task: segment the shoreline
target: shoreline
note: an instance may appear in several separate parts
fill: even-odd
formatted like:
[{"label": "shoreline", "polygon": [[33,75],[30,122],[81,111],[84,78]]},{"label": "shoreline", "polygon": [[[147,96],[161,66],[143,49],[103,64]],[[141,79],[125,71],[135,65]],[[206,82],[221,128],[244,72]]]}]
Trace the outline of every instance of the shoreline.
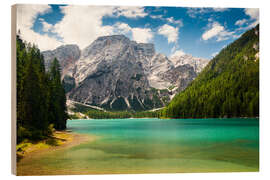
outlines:
[{"label": "shoreline", "polygon": [[[96,136],[92,135],[81,134],[75,133],[69,130],[64,130],[66,131],[55,131],[51,137],[47,139],[36,142],[35,143],[31,142],[23,142],[16,146],[17,151],[16,149],[17,167],[20,162],[20,161],[33,158],[33,157],[45,154],[59,150],[68,148],[87,142],[95,141],[97,138]],[[23,150],[19,151],[18,148],[19,146],[26,146],[21,148]]]},{"label": "shoreline", "polygon": [[[77,134],[69,131],[59,132],[73,138],[64,142],[65,144],[52,148],[59,151],[49,149],[41,150],[30,154],[24,159],[17,164],[17,176],[23,176],[46,175],[71,175],[116,174],[130,174],[153,173],[207,172],[257,172],[259,162],[257,149],[241,149],[247,145],[257,143],[251,140],[228,143],[224,141],[207,145],[203,147],[198,143],[198,147],[179,142],[167,144],[166,141],[157,142],[153,141],[135,141],[128,142],[126,138],[114,138],[103,141],[99,139],[103,137],[102,133],[98,136],[90,134]],[[180,133],[173,133],[180,137]],[[113,126],[118,129],[122,126]],[[242,133],[237,132],[241,137]],[[93,146],[91,140],[97,140],[93,142]],[[165,138],[171,138],[171,135]],[[216,136],[216,132],[212,135]],[[240,154],[235,154],[236,151]],[[244,151],[244,155],[239,155],[243,153]],[[84,128],[86,126],[80,126]],[[78,144],[82,145],[75,146]]]},{"label": "shoreline", "polygon": [[162,120],[166,119],[164,120],[168,119],[166,120],[177,119],[195,119],[193,120],[198,119],[260,119],[260,117],[229,117],[225,118],[217,117],[211,118],[213,117],[207,118],[175,118],[163,117],[157,118],[159,117],[145,117],[141,118],[132,117],[128,118],[112,118],[98,119],[92,118],[84,119],[86,118],[76,119],[67,119],[71,121],[74,120],[107,120],[122,119],[158,119]]}]

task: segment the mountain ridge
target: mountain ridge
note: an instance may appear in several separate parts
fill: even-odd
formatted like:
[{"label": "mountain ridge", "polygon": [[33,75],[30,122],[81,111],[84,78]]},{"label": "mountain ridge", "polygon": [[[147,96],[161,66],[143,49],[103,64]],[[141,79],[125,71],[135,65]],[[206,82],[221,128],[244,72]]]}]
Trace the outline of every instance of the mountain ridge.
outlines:
[{"label": "mountain ridge", "polygon": [[213,118],[222,117],[259,117],[259,24],[256,27],[246,32],[238,39],[223,49],[221,51],[217,56],[215,56],[194,81],[192,81],[186,89],[175,96],[168,106],[165,107],[162,112],[162,116],[173,118],[204,118],[215,117]]},{"label": "mountain ridge", "polygon": [[[76,51],[75,56],[79,52],[81,56],[72,59],[72,64],[63,64],[62,78],[64,81],[68,98],[75,101],[91,105],[99,106],[106,109],[117,110],[144,110],[158,108],[165,106],[170,100],[174,94],[184,89],[197,75],[200,71],[205,66],[204,59],[194,58],[198,63],[199,69],[192,64],[184,63],[176,65],[167,57],[164,54],[156,53],[154,44],[150,43],[139,43],[132,41],[124,35],[100,36],[92,43],[82,50]],[[50,57],[46,55],[45,62],[57,56],[55,55]],[[65,55],[70,53],[74,55],[74,50],[63,53],[59,53]],[[192,60],[192,56],[187,56]],[[64,61],[60,60],[60,65]],[[174,86],[173,91],[170,87]],[[187,72],[178,72],[180,71],[189,71]],[[170,79],[171,76],[175,78]]]}]

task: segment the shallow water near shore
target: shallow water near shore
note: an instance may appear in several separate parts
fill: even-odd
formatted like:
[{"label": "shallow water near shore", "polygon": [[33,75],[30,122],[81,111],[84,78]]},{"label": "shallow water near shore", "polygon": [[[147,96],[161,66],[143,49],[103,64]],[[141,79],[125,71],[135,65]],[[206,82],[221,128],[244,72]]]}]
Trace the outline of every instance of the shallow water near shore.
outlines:
[{"label": "shallow water near shore", "polygon": [[259,171],[259,120],[248,118],[243,119],[237,118],[233,119],[126,119],[98,120],[68,120],[67,125],[68,129],[76,133],[94,135],[98,137],[95,141],[85,143],[69,148],[63,149],[20,162],[18,170],[18,174],[25,175],[70,174],[102,174],[125,173],[166,173],[189,172],[234,172]]}]

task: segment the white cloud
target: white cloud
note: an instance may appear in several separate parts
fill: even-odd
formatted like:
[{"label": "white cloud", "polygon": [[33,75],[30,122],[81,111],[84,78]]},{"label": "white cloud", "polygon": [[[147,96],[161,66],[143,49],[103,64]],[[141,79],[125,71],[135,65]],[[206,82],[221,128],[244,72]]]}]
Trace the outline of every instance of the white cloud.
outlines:
[{"label": "white cloud", "polygon": [[166,18],[162,16],[164,15],[151,15],[149,16],[153,19],[158,19],[163,21],[167,23],[177,25],[178,27],[182,27],[183,25],[183,23],[181,19],[176,20],[176,19],[173,18],[175,17],[168,17]]},{"label": "white cloud", "polygon": [[117,16],[124,16],[129,18],[133,18],[144,17],[148,15],[148,14],[144,12],[144,8],[142,7],[126,6],[122,6],[120,7],[116,7],[114,11],[114,12],[116,15]]},{"label": "white cloud", "polygon": [[43,18],[39,18],[39,19],[41,22],[43,26],[43,30],[44,32],[48,32],[52,30],[53,29],[53,25],[46,22]]},{"label": "white cloud", "polygon": [[172,17],[168,18],[165,19],[170,23],[175,24],[181,27],[183,26],[183,22],[180,20],[176,20]]},{"label": "white cloud", "polygon": [[132,29],[128,24],[124,23],[119,23],[119,22],[115,24],[114,25],[114,32],[118,34],[126,34],[132,30]]},{"label": "white cloud", "polygon": [[217,12],[221,12],[228,11],[230,9],[226,8],[212,8],[213,11]]},{"label": "white cloud", "polygon": [[163,19],[163,15],[151,15],[149,16],[153,19]]},{"label": "white cloud", "polygon": [[150,28],[137,28],[139,27],[133,28],[128,25],[129,24],[123,23],[117,23],[113,25],[114,31],[114,32],[120,34],[126,34],[130,32],[133,40],[139,43],[146,43],[150,42],[150,41],[153,37],[153,33]]},{"label": "white cloud", "polygon": [[113,14],[114,8],[112,7],[88,6],[75,6],[69,5],[71,6],[65,6],[61,7],[61,10],[64,15],[63,19],[58,23],[54,27],[54,32],[63,38],[64,43],[69,44],[76,44],[82,49],[87,46],[100,36],[111,35],[113,32],[113,26],[102,26],[102,17],[107,15],[109,16]]},{"label": "white cloud", "polygon": [[188,8],[187,13],[191,18],[197,18],[198,15],[199,18],[203,18],[201,17],[199,16],[201,15],[209,13],[222,12],[230,10],[227,8]]},{"label": "white cloud", "polygon": [[147,42],[152,39],[153,35],[150,28],[132,28],[128,25],[124,23],[118,24],[118,26],[104,26],[102,23],[102,18],[105,16],[124,16],[130,18],[144,17],[148,14],[145,12],[143,7],[130,7],[88,6],[75,6],[71,5],[67,6],[61,6],[61,12],[65,15],[61,21],[54,25],[47,23],[42,17],[40,20],[43,26],[43,31],[48,32],[50,31],[57,34],[58,36],[62,38],[63,42],[61,42],[47,34],[42,35],[36,32],[32,28],[34,22],[39,14],[43,14],[48,13],[52,8],[48,5],[18,5],[18,29],[20,29],[23,39],[29,42],[37,44],[40,49],[43,50],[53,49],[62,44],[76,44],[82,49],[91,44],[94,40],[100,36],[104,36],[113,34],[116,30],[120,33],[124,34],[130,31],[132,34],[133,39],[139,42]]},{"label": "white cloud", "polygon": [[235,22],[235,25],[237,25],[241,26],[245,24],[245,22],[246,24],[248,20],[246,19],[241,19],[243,20],[239,20]]},{"label": "white cloud", "polygon": [[27,5],[21,4],[23,5],[17,5],[17,23],[19,27],[26,27],[30,29],[32,27],[36,17],[37,17],[38,14],[43,14],[47,13],[51,11],[51,7],[48,5]]},{"label": "white cloud", "polygon": [[215,37],[217,41],[221,41],[229,39],[231,37],[233,37],[234,32],[230,32],[225,29],[224,26],[220,25],[218,22],[214,22],[209,26],[212,27],[203,33],[202,38],[203,40],[207,40],[211,39]]},{"label": "white cloud", "polygon": [[215,52],[211,54],[211,57],[215,57],[219,52]]},{"label": "white cloud", "polygon": [[244,10],[246,15],[250,17],[249,19],[243,19],[236,21],[235,25],[243,26],[244,24],[248,24],[249,22],[249,25],[245,27],[241,27],[237,30],[244,30],[252,28],[256,26],[259,22],[259,9],[257,8],[247,8]]},{"label": "white cloud", "polygon": [[167,37],[168,41],[168,43],[176,43],[178,39],[178,33],[179,29],[175,27],[171,26],[167,24],[166,24],[162,26],[158,29],[158,34],[160,34],[166,37]]},{"label": "white cloud", "polygon": [[135,40],[137,42],[142,43],[146,43],[150,41],[153,37],[153,33],[152,33],[150,28],[133,28],[131,29],[132,33],[133,40]]},{"label": "white cloud", "polygon": [[259,20],[259,9],[257,8],[247,8],[246,7],[245,12],[248,16],[250,16],[251,19]]},{"label": "white cloud", "polygon": [[212,24],[212,28],[203,33],[202,38],[204,39],[202,40],[207,40],[212,38],[213,37],[217,36],[220,32],[224,31],[224,27],[219,24],[219,23],[216,22]]},{"label": "white cloud", "polygon": [[176,50],[170,57],[172,58],[173,57],[178,57],[182,56],[186,54],[183,50],[179,49],[180,50]]},{"label": "white cloud", "polygon": [[245,12],[249,17],[250,15],[250,19],[254,20],[253,23],[252,23],[247,27],[250,28],[255,27],[259,22],[259,9],[257,8],[247,8],[246,7]]},{"label": "white cloud", "polygon": [[47,5],[17,5],[17,30],[20,30],[21,35],[22,39],[28,42],[30,42],[37,45],[39,49],[44,50],[53,49],[60,45],[62,43],[55,39],[50,37],[46,34],[42,35],[33,31],[32,27],[35,20],[38,15],[39,14],[43,14],[47,13],[51,11],[51,7]]},{"label": "white cloud", "polygon": [[144,7],[110,7],[106,6],[102,7],[98,6],[65,6],[60,8],[64,14],[64,16],[62,20],[54,26],[54,32],[63,38],[64,43],[73,44],[77,44],[82,49],[91,44],[94,40],[100,36],[112,35],[113,33],[125,34],[132,31],[132,36],[135,41],[142,42],[149,42],[153,36],[150,28],[131,28],[128,24],[122,23],[117,23],[112,26],[106,26],[102,25],[102,18],[105,16],[124,16],[130,18],[144,17],[148,14],[144,12]]}]

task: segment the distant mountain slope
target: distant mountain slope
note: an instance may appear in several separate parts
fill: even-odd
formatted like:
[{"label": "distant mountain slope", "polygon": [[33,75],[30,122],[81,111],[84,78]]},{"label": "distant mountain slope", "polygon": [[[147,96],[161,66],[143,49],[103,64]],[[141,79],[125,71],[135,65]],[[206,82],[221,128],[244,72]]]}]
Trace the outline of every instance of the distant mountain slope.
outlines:
[{"label": "distant mountain slope", "polygon": [[81,52],[76,45],[71,45],[61,46],[55,50],[42,52],[45,58],[45,64],[49,67],[51,59],[55,57],[59,60],[62,67],[62,77],[64,84],[68,99],[81,103],[101,107],[110,110],[145,110],[164,107],[176,93],[182,91],[197,75],[206,65],[210,61],[203,59],[195,58],[190,55],[181,57],[175,57],[175,64],[168,58],[165,55],[155,52],[154,44],[148,43],[139,43],[132,41],[124,35],[114,35],[110,36],[104,36],[98,38]]},{"label": "distant mountain slope", "polygon": [[188,64],[194,68],[195,72],[197,72],[198,73],[202,71],[205,66],[209,63],[209,60],[207,59],[199,58],[191,56],[193,55],[187,54],[183,54],[185,55],[178,56],[174,56],[170,58],[170,59],[174,65],[176,67],[182,65]]},{"label": "distant mountain slope", "polygon": [[54,50],[43,51],[42,53],[44,57],[45,68],[48,69],[53,61],[54,58],[57,58],[61,66],[62,70],[62,79],[64,74],[72,74],[71,69],[73,69],[73,67],[78,59],[80,58],[80,50],[78,46],[76,45],[64,45],[59,47]]},{"label": "distant mountain slope", "polygon": [[193,82],[182,92],[178,94],[162,112],[162,116],[174,118],[193,118],[216,117],[250,117],[259,116],[259,24],[256,27],[244,33],[241,37],[225,48],[215,57],[212,60]]},{"label": "distant mountain slope", "polygon": [[106,109],[119,110],[124,110],[129,109],[138,110],[149,109],[164,106],[163,102],[161,100],[162,96],[156,92],[152,91],[148,81],[145,67],[155,53],[154,46],[153,44],[144,44],[131,41],[126,37],[122,35],[115,35],[111,36],[106,36],[100,37],[82,51],[82,56],[76,64],[76,69],[73,76],[75,79],[77,86],[70,92],[69,97],[72,100],[88,104],[102,107]]}]

